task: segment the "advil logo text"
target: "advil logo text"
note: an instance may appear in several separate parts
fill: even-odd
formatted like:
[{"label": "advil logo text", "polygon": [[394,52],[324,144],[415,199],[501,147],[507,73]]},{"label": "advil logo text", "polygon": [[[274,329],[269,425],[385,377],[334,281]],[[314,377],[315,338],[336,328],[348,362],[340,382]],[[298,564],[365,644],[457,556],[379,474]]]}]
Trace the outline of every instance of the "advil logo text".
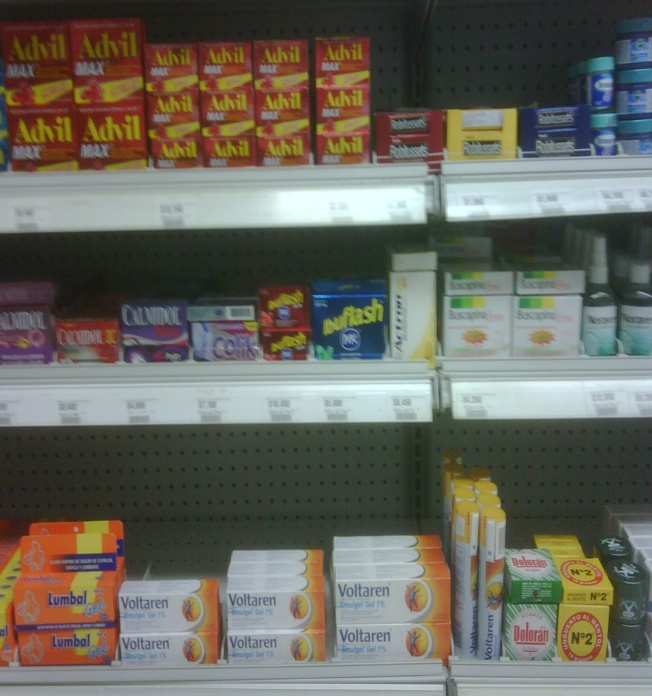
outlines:
[{"label": "advil logo text", "polygon": [[99,143],[106,143],[130,141],[137,142],[143,140],[143,135],[141,119],[139,115],[132,115],[126,114],[121,122],[117,120],[112,116],[107,116],[102,120],[96,122],[92,117],[88,117],[82,138],[83,142]]},{"label": "advil logo text", "polygon": [[298,139],[290,140],[270,141],[267,150],[267,155],[276,157],[297,156],[302,156],[304,153],[304,144],[303,139],[299,138]]},{"label": "advil logo text", "polygon": [[169,159],[194,159],[198,157],[197,142],[193,141],[183,142],[175,141],[172,143],[162,143],[161,148],[161,157]]},{"label": "advil logo text", "polygon": [[19,120],[13,140],[14,144],[32,144],[59,143],[73,143],[72,126],[71,116],[59,116],[54,119],[53,123],[47,123],[43,117],[38,117],[34,122],[30,124],[24,119]]},{"label": "advil logo text", "polygon": [[159,112],[168,114],[177,113],[192,113],[194,106],[192,96],[188,94],[176,97],[178,96],[171,95],[168,97],[158,97],[156,104],[156,110]]},{"label": "advil logo text", "polygon": [[243,140],[232,141],[230,140],[224,143],[216,142],[214,143],[213,156],[221,158],[250,157],[250,145],[248,139],[241,139]]},{"label": "advil logo text", "polygon": [[363,57],[362,44],[352,44],[349,48],[341,44],[336,47],[330,45],[326,47],[325,59],[329,61],[349,61],[353,60],[362,61]]},{"label": "advil logo text", "polygon": [[269,48],[264,48],[262,63],[273,64],[296,63],[301,63],[301,56],[299,46],[290,46],[286,51],[279,47],[271,51]]},{"label": "advil logo text", "polygon": [[88,34],[84,34],[79,52],[78,59],[99,59],[122,58],[137,58],[139,54],[138,49],[138,43],[136,33],[131,31],[122,31],[120,39],[112,39],[108,32],[102,32],[98,41],[93,42]]},{"label": "advil logo text", "polygon": [[339,139],[329,138],[325,145],[324,152],[327,154],[345,154],[349,153],[362,154],[364,151],[364,146],[363,139],[359,136],[353,136],[355,137],[348,138],[340,137]]},{"label": "advil logo text", "polygon": [[19,37],[14,36],[12,41],[9,62],[39,61],[42,60],[68,60],[68,56],[65,35],[61,33],[51,33],[47,41],[40,41],[36,34],[32,34],[28,40],[23,44],[20,43]]},{"label": "advil logo text", "polygon": [[216,64],[220,65],[225,64],[244,64],[245,60],[244,49],[239,46],[235,46],[230,50],[224,47],[217,51],[210,49],[207,53],[206,62],[210,64]]},{"label": "advil logo text", "polygon": [[191,65],[191,54],[189,48],[181,48],[176,50],[170,49],[167,52],[155,51],[152,63],[155,66],[159,66],[170,67],[180,65]]}]

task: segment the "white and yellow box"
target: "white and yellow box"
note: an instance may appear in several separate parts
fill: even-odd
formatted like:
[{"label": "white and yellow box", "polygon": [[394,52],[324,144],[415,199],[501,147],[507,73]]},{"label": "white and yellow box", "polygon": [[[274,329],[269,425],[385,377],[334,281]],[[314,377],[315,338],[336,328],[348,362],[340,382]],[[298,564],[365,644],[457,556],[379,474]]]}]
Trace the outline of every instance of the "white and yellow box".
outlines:
[{"label": "white and yellow box", "polygon": [[388,247],[389,263],[391,271],[436,271],[438,262],[437,252],[424,246],[414,245],[400,245],[396,246]]},{"label": "white and yellow box", "polygon": [[176,668],[197,666],[216,663],[220,656],[220,633],[215,631],[191,633],[170,633],[134,634],[120,633],[120,653],[122,666],[127,667],[151,668],[172,667]]},{"label": "white and yellow box", "polygon": [[512,295],[514,286],[514,276],[512,271],[499,270],[484,270],[471,268],[466,264],[452,264],[442,267],[443,279],[443,293],[448,296],[499,295]]},{"label": "white and yellow box", "polygon": [[333,566],[354,565],[379,565],[413,563],[444,563],[443,551],[439,548],[424,549],[408,548],[406,549],[334,549],[332,556]]},{"label": "white and yellow box", "polygon": [[451,160],[504,159],[517,158],[517,109],[488,109],[466,110],[449,109],[447,113],[446,130],[446,157]]},{"label": "white and yellow box", "polygon": [[389,273],[390,307],[390,335],[391,357],[398,360],[426,360],[429,368],[434,369],[436,358],[436,274],[431,271],[398,271]]},{"label": "white and yellow box", "polygon": [[511,353],[511,296],[503,295],[491,295],[487,296],[444,296],[442,304],[443,336],[442,334],[443,352],[445,357],[458,358],[510,357]]},{"label": "white and yellow box", "polygon": [[219,615],[219,580],[214,579],[191,579],[148,581],[125,581],[121,587],[118,599],[119,604],[121,632],[126,634],[202,632],[218,631],[220,626]]},{"label": "white and yellow box", "polygon": [[289,664],[319,662],[324,662],[326,658],[325,629],[314,629],[306,631],[242,631],[228,630],[226,640],[227,659],[230,664]]},{"label": "white and yellow box", "polygon": [[250,576],[251,577],[236,576],[228,580],[226,597],[227,617],[229,630],[294,630],[323,629],[325,625],[325,589],[323,576],[306,577],[302,576],[278,577]]},{"label": "white and yellow box", "polygon": [[230,563],[227,570],[227,578],[239,576],[250,576],[255,575],[269,577],[303,576],[307,577],[323,575],[323,568],[321,563],[295,562],[273,562],[261,563],[253,562],[239,561]]},{"label": "white and yellow box", "polygon": [[234,550],[231,554],[230,563],[292,563],[321,564],[323,569],[323,550],[319,549],[271,549],[267,550]]},{"label": "white and yellow box", "polygon": [[336,635],[335,651],[336,659],[344,661],[363,661],[396,662],[435,659],[447,660],[450,653],[450,622],[437,623],[372,625],[337,624],[335,631]]},{"label": "white and yellow box", "polygon": [[337,536],[333,537],[333,549],[393,549],[414,548],[418,549],[429,548],[442,548],[440,536],[433,534],[431,535],[389,535],[367,536]]},{"label": "white and yellow box", "polygon": [[539,357],[578,356],[580,351],[580,337],[582,310],[582,297],[578,295],[558,296],[518,296],[513,298],[513,327],[512,344],[514,357]]},{"label": "white and yellow box", "polygon": [[338,566],[334,568],[334,594],[335,616],[337,625],[354,624],[435,623],[450,621],[450,571],[445,563],[414,564],[386,565]]}]

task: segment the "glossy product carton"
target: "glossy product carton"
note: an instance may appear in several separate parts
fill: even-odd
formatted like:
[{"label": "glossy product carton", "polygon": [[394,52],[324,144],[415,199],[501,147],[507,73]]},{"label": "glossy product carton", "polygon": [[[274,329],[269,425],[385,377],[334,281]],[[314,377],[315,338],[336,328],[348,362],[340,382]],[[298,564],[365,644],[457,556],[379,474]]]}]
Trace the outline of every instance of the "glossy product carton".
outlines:
[{"label": "glossy product carton", "polygon": [[442,340],[444,357],[472,357],[508,357],[511,353],[511,307],[512,297],[507,295],[479,295],[477,296],[446,296],[442,298],[441,320],[443,328]]},{"label": "glossy product carton", "polygon": [[307,561],[278,561],[258,562],[254,560],[246,561],[234,561],[232,560],[228,566],[227,577],[245,576],[258,575],[268,577],[285,577],[298,575],[309,577],[323,575],[323,563],[321,560],[309,562]]},{"label": "glossy product carton", "polygon": [[263,89],[283,90],[308,84],[308,44],[307,40],[287,40],[255,41],[253,47],[253,64],[255,87],[257,91]]},{"label": "glossy product carton", "polygon": [[302,132],[285,136],[257,136],[256,141],[256,166],[293,166],[310,164],[312,155],[311,151],[310,136],[308,132]]},{"label": "glossy product carton", "polygon": [[368,85],[370,78],[370,41],[368,37],[335,37],[331,38],[316,38],[315,43],[315,75],[317,88],[332,87],[349,87],[353,85]]},{"label": "glossy product carton", "polygon": [[605,661],[607,653],[609,614],[609,607],[605,605],[600,606],[592,605],[564,604],[559,605],[557,632],[557,656],[566,661]]},{"label": "glossy product carton", "polygon": [[46,306],[20,306],[9,306],[0,308],[0,364],[9,365],[43,364],[53,362],[54,346],[50,308]]},{"label": "glossy product carton", "polygon": [[306,328],[310,326],[309,315],[310,290],[305,286],[267,286],[259,288],[259,307],[261,328]]},{"label": "glossy product carton", "polygon": [[120,310],[121,324],[121,337],[125,362],[172,362],[188,360],[190,343],[187,317],[186,319],[187,304],[184,300],[158,301],[153,300],[123,303]]},{"label": "glossy product carton", "polygon": [[234,90],[243,86],[253,84],[252,47],[251,42],[215,42],[213,43],[199,43],[198,48],[199,58],[198,63],[200,91],[205,92],[218,92]]},{"label": "glossy product carton", "polygon": [[199,135],[200,128],[199,113],[199,93],[195,89],[168,94],[147,94],[147,114],[148,136],[150,140],[157,139],[179,139]]},{"label": "glossy product carton", "polygon": [[505,553],[505,592],[510,603],[516,604],[527,603],[558,604],[562,597],[562,585],[558,570],[549,552],[545,549],[507,549]]},{"label": "glossy product carton", "polygon": [[265,137],[284,136],[307,132],[310,126],[310,99],[307,85],[288,89],[267,90],[263,89],[256,91],[256,107],[255,111],[256,135]]},{"label": "glossy product carton", "polygon": [[366,164],[370,162],[370,137],[368,130],[348,133],[318,133],[316,137],[316,163],[323,165],[333,164],[337,165]]},{"label": "glossy product carton", "polygon": [[55,335],[57,350],[57,362],[62,363],[116,363],[120,357],[119,323],[117,318],[67,318],[55,320]]},{"label": "glossy product carton", "polygon": [[39,577],[52,573],[67,573],[76,574],[85,572],[90,573],[116,571],[118,567],[117,558],[117,540],[115,534],[90,532],[81,534],[33,535],[22,536],[20,543],[22,573],[26,575],[31,574]]},{"label": "glossy product carton", "polygon": [[370,107],[369,88],[367,85],[337,88],[327,88],[316,90],[316,112],[317,134],[351,133],[360,131],[369,132],[370,122]]},{"label": "glossy product carton", "polygon": [[126,633],[123,628],[120,635],[120,649],[121,663],[123,667],[152,668],[187,668],[201,665],[216,664],[220,656],[221,633],[217,631],[204,631],[193,633],[168,633],[134,634]]},{"label": "glossy product carton", "polygon": [[333,539],[333,549],[417,549],[438,548],[442,547],[440,536],[434,535],[389,535],[367,536],[335,536]]},{"label": "glossy product carton", "polygon": [[308,345],[311,332],[309,329],[262,329],[260,335],[263,358],[270,361],[287,360],[308,360]]},{"label": "glossy product carton", "polygon": [[503,613],[503,628],[502,633],[503,655],[510,659],[520,661],[551,661],[555,655],[555,649],[557,618],[557,606],[552,604],[542,604],[524,603],[513,604],[505,603]]},{"label": "glossy product carton", "polygon": [[202,135],[214,137],[235,137],[254,133],[255,116],[253,87],[248,84],[228,91],[201,93],[201,115]]},{"label": "glossy product carton", "polygon": [[87,665],[110,665],[115,658],[118,636],[118,627],[108,628],[55,629],[41,632],[19,632],[18,636],[20,665],[24,666]]},{"label": "glossy product carton", "polygon": [[231,555],[231,563],[238,563],[245,562],[250,563],[297,563],[318,564],[323,569],[324,552],[320,549],[272,549],[268,550],[234,550]]},{"label": "glossy product carton", "polygon": [[144,68],[146,91],[150,93],[176,93],[199,88],[197,49],[195,44],[175,44],[146,44],[144,51]]},{"label": "glossy product carton", "polygon": [[52,283],[45,281],[17,281],[15,282],[0,282],[0,306],[23,305],[53,305],[55,298],[55,288]]},{"label": "glossy product carton", "polygon": [[324,629],[311,629],[304,631],[261,631],[249,632],[229,630],[226,637],[229,664],[288,664],[324,662],[326,658],[326,637]]},{"label": "glossy product carton", "polygon": [[66,521],[52,522],[46,521],[31,523],[29,527],[29,535],[34,536],[66,534],[113,534],[116,538],[116,553],[119,558],[124,556],[124,530],[123,523],[119,520],[91,520],[89,521]]},{"label": "glossy product carton", "polygon": [[519,145],[523,157],[586,156],[591,155],[590,142],[590,107],[586,105],[580,106],[548,108],[541,109],[529,108],[520,108],[519,113]]},{"label": "glossy product carton", "polygon": [[194,360],[199,361],[252,361],[258,358],[259,345],[258,340],[258,323],[253,321],[246,322],[230,321],[220,322],[190,322]]},{"label": "glossy product carton", "polygon": [[203,160],[202,141],[198,135],[179,138],[161,138],[155,139],[150,142],[152,161],[154,168],[161,169],[184,169],[198,167],[202,166]]},{"label": "glossy product carton", "polygon": [[447,133],[446,138],[447,158],[453,160],[504,159],[517,158],[517,109],[490,109],[466,110],[448,109],[447,114],[446,129]]},{"label": "glossy product carton", "polygon": [[223,168],[256,166],[256,140],[254,135],[244,135],[239,137],[203,136],[204,166],[211,168]]},{"label": "glossy product carton", "polygon": [[441,548],[426,548],[422,549],[414,548],[372,549],[353,549],[335,548],[332,555],[332,562],[334,566],[351,565],[378,565],[412,563],[445,563]]},{"label": "glossy product carton", "polygon": [[563,604],[597,604],[612,605],[614,598],[614,589],[599,559],[595,558],[586,559],[582,557],[573,559],[554,559],[561,578],[563,594],[562,598]]},{"label": "glossy product carton", "polygon": [[375,114],[375,137],[376,155],[378,163],[427,162],[431,172],[438,173],[444,150],[444,131],[443,112],[439,110],[418,110],[401,112],[383,112]]}]

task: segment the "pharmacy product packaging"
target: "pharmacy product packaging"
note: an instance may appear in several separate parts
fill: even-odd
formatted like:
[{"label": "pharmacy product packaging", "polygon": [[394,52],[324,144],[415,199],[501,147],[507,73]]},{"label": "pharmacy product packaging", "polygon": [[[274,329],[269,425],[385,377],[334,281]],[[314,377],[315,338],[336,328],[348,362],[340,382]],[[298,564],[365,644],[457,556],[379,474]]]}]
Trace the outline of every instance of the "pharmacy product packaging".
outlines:
[{"label": "pharmacy product packaging", "polygon": [[147,120],[148,136],[150,140],[175,140],[187,138],[191,136],[198,137],[200,132],[199,111],[199,94],[197,90],[189,90],[184,92],[157,94],[148,94],[146,99],[147,107]]},{"label": "pharmacy product packaging", "polygon": [[455,538],[452,575],[453,580],[452,630],[455,654],[462,659],[475,659],[477,654],[478,640],[478,557],[479,525],[480,515],[478,505],[471,501],[462,501],[455,506],[453,521],[453,531]]},{"label": "pharmacy product packaging", "polygon": [[132,667],[145,668],[187,668],[202,665],[216,664],[220,657],[221,631],[202,631],[186,633],[172,633],[166,632],[129,634],[122,629],[120,636],[120,650],[121,666],[128,668]]},{"label": "pharmacy product packaging", "polygon": [[451,160],[508,159],[517,158],[517,109],[489,109],[465,110],[449,109],[447,113],[446,128],[446,157]]},{"label": "pharmacy product packaging", "polygon": [[488,507],[480,511],[479,548],[478,622],[477,657],[483,660],[499,660],[501,652],[501,645],[503,602],[506,514],[503,509]]},{"label": "pharmacy product packaging", "polygon": [[216,137],[238,137],[244,135],[253,135],[255,126],[255,108],[254,91],[251,84],[246,84],[239,87],[226,91],[201,92],[201,119],[202,135]]},{"label": "pharmacy product packaging", "polygon": [[200,91],[210,93],[230,91],[247,85],[253,86],[252,47],[251,42],[245,41],[237,42],[211,42],[198,44],[198,67]]},{"label": "pharmacy product packaging", "polygon": [[557,638],[557,654],[563,661],[602,661],[606,659],[607,652],[609,617],[609,607],[605,605],[592,605],[570,604],[563,603],[559,606],[558,615]]},{"label": "pharmacy product packaging", "polygon": [[310,292],[307,286],[264,286],[259,289],[259,302],[260,322],[261,328],[308,328],[310,324],[309,310],[310,306]]},{"label": "pharmacy product packaging", "polygon": [[364,164],[369,163],[371,154],[371,140],[368,132],[342,133],[318,133],[316,139],[315,162],[320,165],[341,165]]},{"label": "pharmacy product packaging", "polygon": [[199,361],[257,361],[259,350],[259,338],[258,323],[254,321],[216,321],[212,322],[190,322],[194,360]]},{"label": "pharmacy product packaging", "polygon": [[16,305],[45,305],[52,306],[55,300],[55,287],[52,283],[45,281],[18,281],[14,282],[0,282],[0,307]]},{"label": "pharmacy product packaging", "polygon": [[515,274],[515,290],[517,295],[580,295],[585,292],[586,282],[586,273],[582,270],[540,270],[532,269],[530,270],[518,270]]},{"label": "pharmacy product packaging", "polygon": [[39,632],[19,632],[18,636],[20,665],[25,666],[54,666],[109,665],[115,660],[118,637],[118,627],[106,628],[55,629]]},{"label": "pharmacy product packaging", "polygon": [[572,357],[579,356],[582,309],[582,297],[578,295],[558,296],[517,296],[512,298],[513,306],[512,353],[514,357],[526,357],[526,358],[567,356]]},{"label": "pharmacy product packaging", "polygon": [[231,578],[239,576],[249,576],[256,575],[266,577],[289,577],[298,576],[311,577],[323,575],[323,563],[319,561],[312,562],[290,561],[281,562],[231,561],[227,570],[227,578]]},{"label": "pharmacy product packaging", "polygon": [[260,334],[262,354],[264,359],[269,361],[290,360],[307,360],[311,331],[300,329],[262,329]]},{"label": "pharmacy product packaging", "polygon": [[448,296],[466,296],[509,295],[513,294],[514,280],[512,271],[496,271],[472,270],[472,264],[461,264],[455,267],[449,264],[444,264],[441,269],[441,274],[443,282],[443,293]]},{"label": "pharmacy product packaging", "polygon": [[375,549],[348,549],[336,548],[332,554],[332,562],[334,566],[351,565],[386,565],[412,563],[444,563],[442,548],[429,548],[419,549],[415,548]]},{"label": "pharmacy product packaging", "polygon": [[293,166],[310,164],[312,159],[311,139],[308,130],[306,130],[296,134],[269,136],[264,135],[256,136],[255,150],[256,154],[256,165],[266,167]]},{"label": "pharmacy product packaging", "polygon": [[595,558],[588,559],[580,558],[567,560],[554,559],[562,582],[562,603],[567,604],[580,604],[584,605],[595,604],[612,605],[614,598],[614,589],[599,559]]},{"label": "pharmacy product packaging", "polygon": [[506,603],[504,607],[502,637],[502,655],[512,660],[523,661],[551,661],[555,655],[555,645],[557,630],[557,606],[552,604],[543,604],[521,603],[516,604]]},{"label": "pharmacy product packaging", "polygon": [[368,37],[357,37],[340,36],[336,37],[315,38],[315,75],[317,88],[348,87],[355,85],[368,85],[370,78],[370,41]]},{"label": "pharmacy product packaging", "polygon": [[256,147],[254,135],[244,135],[239,137],[203,136],[204,166],[211,168],[225,168],[254,166],[256,162]]},{"label": "pharmacy product packaging", "polygon": [[51,311],[49,306],[23,305],[7,306],[0,308],[0,364],[9,365],[45,364],[52,362],[54,353],[54,343]]},{"label": "pharmacy product packaging", "polygon": [[144,48],[144,67],[145,85],[147,93],[167,94],[199,89],[197,46],[193,44],[172,43],[170,44],[146,44]]},{"label": "pharmacy product packaging", "polygon": [[375,113],[375,132],[376,158],[379,163],[427,162],[430,173],[439,173],[444,149],[444,137],[443,112],[439,110],[408,110],[393,112]]},{"label": "pharmacy product packaging", "polygon": [[229,664],[247,665],[252,664],[290,664],[324,662],[326,658],[326,633],[324,629],[313,629],[304,631],[242,631],[228,630],[226,637],[226,643],[227,655]]},{"label": "pharmacy product packaging", "polygon": [[519,147],[523,157],[586,156],[591,155],[590,140],[590,107],[586,105],[577,106],[548,108],[519,108]]},{"label": "pharmacy product packaging", "polygon": [[57,351],[57,363],[116,363],[120,358],[119,322],[117,318],[58,318],[55,323],[55,335]]},{"label": "pharmacy product packaging", "polygon": [[187,302],[179,300],[145,300],[122,303],[120,310],[122,346],[126,349],[130,348],[139,349],[145,347],[154,347],[164,349],[184,349],[187,355],[189,340],[187,316]]},{"label": "pharmacy product packaging", "polygon": [[298,39],[296,40],[285,40],[255,41],[253,45],[253,68],[255,87],[257,91],[262,89],[271,90],[281,90],[308,85],[308,40]]},{"label": "pharmacy product packaging", "polygon": [[549,552],[545,549],[507,549],[505,553],[505,593],[508,601],[513,604],[531,603],[554,604],[560,604],[562,597],[562,587],[561,578],[554,562]]},{"label": "pharmacy product packaging", "polygon": [[505,295],[481,295],[477,296],[443,297],[441,312],[442,333],[441,338],[444,356],[453,358],[509,357],[511,353],[511,313],[512,297]]},{"label": "pharmacy product packaging", "polygon": [[437,252],[421,245],[400,245],[387,247],[389,271],[437,271],[438,265],[438,261]]},{"label": "pharmacy product packaging", "polygon": [[34,536],[68,534],[113,534],[116,538],[116,553],[119,558],[124,556],[124,528],[123,523],[119,520],[92,520],[90,521],[73,521],[51,522],[48,521],[31,523],[29,527],[29,535]]},{"label": "pharmacy product packaging", "polygon": [[234,321],[241,322],[256,321],[257,313],[257,304],[255,298],[243,298],[211,297],[207,296],[198,298],[188,308],[188,321],[193,322]]},{"label": "pharmacy product packaging", "polygon": [[416,549],[439,548],[443,547],[439,535],[380,535],[378,536],[335,536],[333,539],[333,550],[346,549]]},{"label": "pharmacy product packaging", "polygon": [[268,550],[234,550],[231,554],[231,563],[238,563],[243,562],[250,563],[273,563],[298,562],[310,564],[320,564],[323,569],[324,553],[322,549],[272,549]]},{"label": "pharmacy product packaging", "polygon": [[0,668],[8,666],[10,662],[14,662],[17,643],[17,638],[15,630],[14,621],[13,593],[10,588],[9,590],[3,590],[0,594]]}]

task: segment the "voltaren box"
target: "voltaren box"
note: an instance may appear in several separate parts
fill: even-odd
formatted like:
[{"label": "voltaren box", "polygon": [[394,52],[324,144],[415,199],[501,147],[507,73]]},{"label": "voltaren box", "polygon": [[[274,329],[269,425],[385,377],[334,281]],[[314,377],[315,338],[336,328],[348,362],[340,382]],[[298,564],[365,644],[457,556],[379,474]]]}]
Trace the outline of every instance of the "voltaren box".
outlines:
[{"label": "voltaren box", "polygon": [[323,563],[324,553],[322,549],[272,549],[268,550],[234,550],[231,554],[231,562],[236,563],[287,563],[296,563],[319,564],[323,571]]},{"label": "voltaren box", "polygon": [[229,630],[226,637],[229,664],[245,665],[250,664],[288,664],[324,662],[326,658],[326,637],[324,629],[312,629],[304,631],[252,631],[248,632]]},{"label": "voltaren box", "polygon": [[506,159],[517,158],[517,109],[491,109],[465,110],[449,109],[447,113],[446,130],[446,153],[449,160]]},{"label": "voltaren box", "polygon": [[239,576],[251,576],[255,575],[267,577],[286,577],[299,576],[310,577],[323,575],[323,564],[321,561],[309,562],[292,561],[280,562],[231,561],[227,570],[227,578]]},{"label": "voltaren box", "polygon": [[175,44],[146,44],[144,51],[144,70],[146,90],[149,93],[175,93],[184,92],[190,89],[198,89],[199,84],[198,69],[197,48],[195,44]]},{"label": "voltaren box", "polygon": [[122,667],[153,668],[186,668],[202,665],[216,664],[220,656],[221,632],[217,631],[206,631],[187,633],[172,633],[132,634],[126,633],[123,628],[120,635],[120,653]]},{"label": "voltaren box", "polygon": [[417,563],[445,563],[441,548],[426,548],[422,549],[414,548],[372,549],[351,549],[335,548],[332,554],[332,562],[334,566],[347,565],[375,565]]},{"label": "voltaren box", "polygon": [[442,548],[440,536],[436,535],[378,535],[376,536],[335,536],[333,539],[333,549],[411,549]]}]

